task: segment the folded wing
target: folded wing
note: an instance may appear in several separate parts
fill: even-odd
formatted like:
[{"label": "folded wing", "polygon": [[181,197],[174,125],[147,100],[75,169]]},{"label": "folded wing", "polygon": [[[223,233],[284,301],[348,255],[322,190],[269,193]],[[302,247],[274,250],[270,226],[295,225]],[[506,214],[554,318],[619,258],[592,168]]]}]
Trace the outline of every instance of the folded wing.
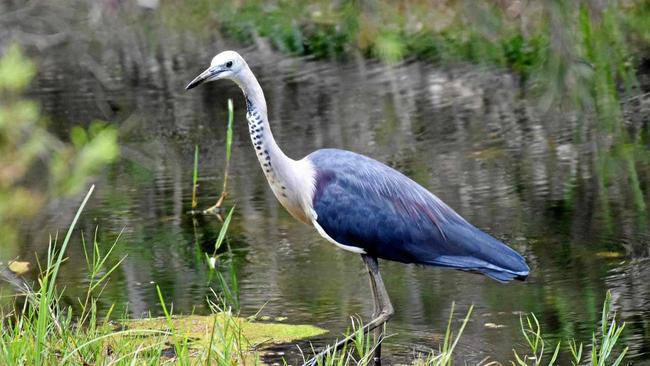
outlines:
[{"label": "folded wing", "polygon": [[328,236],[343,246],[360,248],[367,253],[376,257],[405,263],[416,263],[479,272],[499,281],[525,278],[530,271],[524,259],[511,248],[470,224],[434,195],[421,186],[397,171],[377,161],[355,153],[334,149],[324,149],[312,153],[308,158],[316,169],[316,186],[313,203],[317,223]]}]

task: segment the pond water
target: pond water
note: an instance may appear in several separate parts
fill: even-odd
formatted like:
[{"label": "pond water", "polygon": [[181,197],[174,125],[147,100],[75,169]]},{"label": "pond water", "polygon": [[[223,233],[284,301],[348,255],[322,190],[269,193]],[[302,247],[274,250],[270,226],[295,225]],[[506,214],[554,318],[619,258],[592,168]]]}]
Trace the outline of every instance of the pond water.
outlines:
[{"label": "pond water", "polygon": [[[396,312],[389,324],[384,350],[386,364],[409,363],[417,353],[439,348],[453,301],[457,326],[472,303],[476,309],[459,345],[457,356],[462,363],[475,364],[487,358],[505,363],[512,359],[512,348],[524,349],[518,323],[521,312],[535,312],[550,339],[572,336],[587,342],[598,322],[605,293],[611,290],[616,311],[628,324],[623,337],[636,364],[650,361],[650,263],[647,259],[650,237],[645,208],[650,206],[650,171],[637,170],[642,198],[631,185],[625,161],[611,157],[612,171],[604,187],[596,169],[599,153],[576,137],[583,127],[571,111],[542,111],[536,98],[526,96],[515,78],[499,71],[463,66],[443,68],[413,61],[392,67],[364,60],[336,63],[283,57],[260,46],[245,48],[216,37],[199,38],[160,29],[153,44],[146,30],[132,36],[123,30],[114,37],[84,35],[36,53],[40,70],[29,94],[41,103],[53,132],[65,138],[73,126],[100,119],[119,127],[121,157],[95,180],[96,190],[78,226],[91,239],[96,229],[103,248],[120,236],[114,262],[126,254],[102,295],[102,307],[115,303],[133,316],[161,312],[155,288],[158,284],[177,313],[207,313],[206,296],[219,289],[206,265],[204,252],[211,252],[222,223],[213,216],[191,216],[192,172],[195,145],[199,147],[199,207],[211,206],[220,192],[225,159],[226,101],[232,97],[235,105],[234,144],[226,209],[236,205],[227,241],[232,249],[242,314],[287,318],[286,322],[315,324],[331,332],[311,342],[318,348],[338,337],[350,326],[350,316],[357,314],[368,320],[373,308],[365,271],[359,256],[340,250],[323,239],[312,228],[296,222],[276,201],[259,167],[247,133],[243,99],[238,89],[229,82],[212,83],[186,93],[184,86],[207,66],[214,53],[234,47],[247,59],[265,90],[273,133],[286,154],[297,159],[320,147],[336,147],[362,153],[393,166],[429,189],[473,224],[510,244],[527,258],[533,272],[527,281],[503,285],[478,275],[381,261],[380,266]],[[66,229],[81,199],[77,198],[53,202],[34,222],[24,224],[19,251],[10,255],[28,259],[46,256],[48,234]],[[84,259],[78,232],[60,276],[68,299],[74,299],[86,278]],[[301,358],[296,346],[283,347],[293,365]]]}]

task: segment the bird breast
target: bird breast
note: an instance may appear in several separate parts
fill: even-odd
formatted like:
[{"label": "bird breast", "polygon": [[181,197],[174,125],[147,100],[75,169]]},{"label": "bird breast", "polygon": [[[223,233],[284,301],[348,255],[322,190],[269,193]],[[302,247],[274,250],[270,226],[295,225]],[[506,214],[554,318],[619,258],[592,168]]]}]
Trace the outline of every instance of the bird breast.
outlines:
[{"label": "bird breast", "polygon": [[274,141],[267,122],[250,101],[247,101],[248,108],[247,117],[250,135],[258,160],[266,178],[274,194],[281,204],[293,217],[306,224],[311,224],[312,220],[311,214],[313,205],[312,200],[314,191],[315,171],[312,163],[307,158],[297,161],[289,158],[282,152]]},{"label": "bird breast", "polygon": [[[303,223],[311,225],[312,221],[313,205],[312,201],[314,191],[315,171],[309,160],[303,159],[298,161],[290,160],[286,162],[286,166],[280,167],[276,167],[276,173],[272,179],[269,179],[269,183],[274,194],[285,209],[295,218]],[[272,177],[267,176],[267,179]]]}]

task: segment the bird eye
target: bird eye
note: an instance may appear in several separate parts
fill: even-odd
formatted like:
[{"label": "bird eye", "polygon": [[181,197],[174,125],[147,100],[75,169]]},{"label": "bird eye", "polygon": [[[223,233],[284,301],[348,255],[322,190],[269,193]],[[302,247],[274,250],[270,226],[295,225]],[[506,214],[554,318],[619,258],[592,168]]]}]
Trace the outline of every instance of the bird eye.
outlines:
[{"label": "bird eye", "polygon": [[232,61],[229,61],[224,65],[228,68],[232,67],[232,63],[233,65]]}]

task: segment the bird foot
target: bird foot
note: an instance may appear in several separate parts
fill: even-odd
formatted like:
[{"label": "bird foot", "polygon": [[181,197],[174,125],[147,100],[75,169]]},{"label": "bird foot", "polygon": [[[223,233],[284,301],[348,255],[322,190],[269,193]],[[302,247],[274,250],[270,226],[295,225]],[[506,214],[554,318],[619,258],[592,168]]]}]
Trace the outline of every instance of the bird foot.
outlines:
[{"label": "bird foot", "polygon": [[[328,355],[330,355],[337,350],[341,349],[347,344],[354,341],[357,336],[357,332],[354,333],[339,341],[332,345],[328,346],[323,350],[304,363],[303,366],[316,366],[319,360]],[[386,311],[379,312],[379,315],[363,327],[362,331],[364,335],[378,327],[386,323],[393,313],[392,307]],[[380,356],[376,354],[375,350],[379,349],[381,339],[378,339],[372,351],[374,356],[373,361],[375,366],[381,366]]]}]

